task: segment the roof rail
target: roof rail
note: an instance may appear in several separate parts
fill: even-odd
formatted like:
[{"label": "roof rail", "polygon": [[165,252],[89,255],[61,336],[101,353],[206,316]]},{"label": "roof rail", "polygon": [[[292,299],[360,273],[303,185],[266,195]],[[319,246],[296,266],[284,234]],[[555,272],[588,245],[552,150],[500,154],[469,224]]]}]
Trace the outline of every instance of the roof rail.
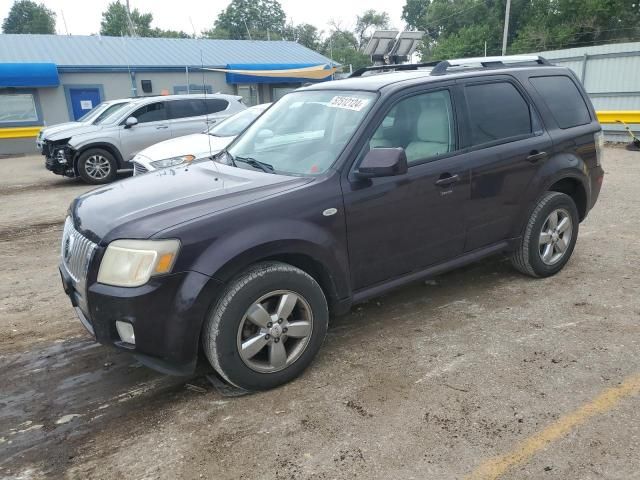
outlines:
[{"label": "roof rail", "polygon": [[416,70],[419,68],[429,67],[433,67],[443,62],[436,61],[432,62],[421,63],[411,64],[402,64],[380,65],[376,65],[368,67],[363,67],[358,69],[351,74],[349,78],[357,77],[361,77],[365,73],[371,71],[378,71],[391,70],[395,71],[410,70]]},{"label": "roof rail", "polygon": [[440,75],[445,74],[450,67],[478,67],[487,68],[506,67],[510,64],[534,63],[547,66],[551,65],[546,59],[540,56],[515,55],[511,56],[480,57],[446,60],[438,62],[429,75]]}]

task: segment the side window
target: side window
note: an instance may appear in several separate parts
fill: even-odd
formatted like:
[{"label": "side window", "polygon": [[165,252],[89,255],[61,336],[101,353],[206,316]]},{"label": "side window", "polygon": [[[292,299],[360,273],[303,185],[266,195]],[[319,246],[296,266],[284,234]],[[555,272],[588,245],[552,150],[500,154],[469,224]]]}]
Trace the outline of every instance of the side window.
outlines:
[{"label": "side window", "polygon": [[206,99],[206,113],[211,114],[220,112],[226,110],[230,104],[227,100],[217,99]]},{"label": "side window", "polygon": [[139,124],[144,123],[166,120],[167,116],[166,113],[165,102],[155,102],[157,103],[152,103],[140,108],[131,115],[136,118]]},{"label": "side window", "polygon": [[400,101],[394,106],[383,120],[369,142],[369,148],[385,148],[400,147],[404,148],[407,156],[408,163],[411,164],[453,151],[455,147],[455,128],[451,98],[448,89],[409,97]]},{"label": "side window", "polygon": [[465,87],[466,99],[467,103],[472,145],[478,145],[519,136],[531,134],[532,130],[531,115],[529,105],[514,85],[508,82],[498,82],[485,84],[469,85]]},{"label": "side window", "polygon": [[185,100],[176,100],[169,102],[170,119],[176,119],[200,116],[205,115],[205,103],[204,99],[187,99]]},{"label": "side window", "polygon": [[529,80],[537,91],[538,91],[557,122],[559,127],[563,129],[569,128],[590,123],[591,119],[587,106],[575,83],[568,76],[549,76],[545,77],[533,77]]}]

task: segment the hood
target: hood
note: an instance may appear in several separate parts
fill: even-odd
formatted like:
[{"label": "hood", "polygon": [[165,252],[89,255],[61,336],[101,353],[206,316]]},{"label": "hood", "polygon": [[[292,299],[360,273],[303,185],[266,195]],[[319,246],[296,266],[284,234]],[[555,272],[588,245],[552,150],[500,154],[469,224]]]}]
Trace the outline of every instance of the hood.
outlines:
[{"label": "hood", "polygon": [[235,137],[217,137],[202,133],[198,133],[179,137],[163,141],[153,145],[139,152],[138,155],[145,157],[151,161],[160,160],[178,156],[189,155],[193,155],[197,158],[200,158],[216,153],[226,147]]},{"label": "hood", "polygon": [[96,132],[101,130],[102,126],[97,125],[93,125],[89,123],[73,122],[73,126],[63,129],[51,134],[47,134],[47,140],[52,141],[56,141],[84,134]]},{"label": "hood", "polygon": [[110,184],[82,195],[74,200],[71,206],[75,227],[93,241],[104,245],[115,239],[122,238],[141,239],[148,238],[161,231],[187,221],[260,199],[310,182],[312,178],[283,176],[207,162],[193,166],[163,169]]},{"label": "hood", "polygon": [[84,125],[84,122],[67,122],[63,123],[57,124],[47,127],[46,127],[41,130],[43,139],[48,139],[52,135],[54,135],[60,132],[69,130],[79,126]]}]

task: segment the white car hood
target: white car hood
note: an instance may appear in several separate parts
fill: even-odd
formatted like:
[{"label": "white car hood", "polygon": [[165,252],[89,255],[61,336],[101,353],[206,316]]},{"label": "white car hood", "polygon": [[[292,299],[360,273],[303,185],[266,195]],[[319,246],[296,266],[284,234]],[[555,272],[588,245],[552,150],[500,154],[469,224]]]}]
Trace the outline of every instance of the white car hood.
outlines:
[{"label": "white car hood", "polygon": [[193,155],[197,158],[201,158],[218,152],[226,147],[235,137],[217,137],[202,133],[198,133],[179,137],[163,141],[153,145],[139,152],[137,156],[144,157],[150,161],[160,160],[185,155]]},{"label": "white car hood", "polygon": [[42,129],[42,133],[41,138],[47,138],[52,135],[54,135],[63,131],[70,130],[76,127],[81,126],[85,124],[84,122],[66,122],[64,123],[56,124]]},{"label": "white car hood", "polygon": [[54,133],[46,132],[47,140],[55,141],[80,135],[90,133],[96,132],[102,129],[102,126],[78,122],[75,122],[73,126],[60,130]]}]

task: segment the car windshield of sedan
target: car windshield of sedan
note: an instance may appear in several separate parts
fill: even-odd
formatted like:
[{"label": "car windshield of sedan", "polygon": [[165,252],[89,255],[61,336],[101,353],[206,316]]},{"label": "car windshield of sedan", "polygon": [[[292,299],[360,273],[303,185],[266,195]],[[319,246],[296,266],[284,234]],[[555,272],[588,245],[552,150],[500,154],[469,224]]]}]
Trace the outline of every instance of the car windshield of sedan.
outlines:
[{"label": "car windshield of sedan", "polygon": [[375,94],[357,91],[311,90],[294,92],[284,96],[253,123],[229,148],[226,155],[221,156],[220,161],[233,164],[238,167],[258,169],[277,173],[299,175],[316,175],[322,173],[332,166],[375,101]]},{"label": "car windshield of sedan", "polygon": [[224,137],[237,136],[253,121],[259,116],[261,112],[253,108],[249,108],[238,113],[226,119],[217,125],[210,128],[208,132],[211,136]]}]

